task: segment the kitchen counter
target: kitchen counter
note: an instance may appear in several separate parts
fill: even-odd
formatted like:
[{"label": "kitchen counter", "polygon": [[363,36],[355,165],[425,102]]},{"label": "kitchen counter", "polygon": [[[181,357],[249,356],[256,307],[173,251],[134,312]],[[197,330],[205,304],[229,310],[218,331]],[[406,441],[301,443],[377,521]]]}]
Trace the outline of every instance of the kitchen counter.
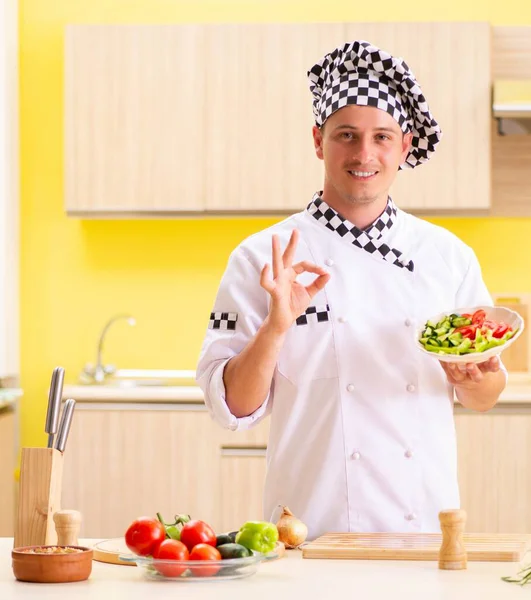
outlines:
[{"label": "kitchen counter", "polygon": [[22,390],[18,389],[4,388],[0,388],[0,411],[14,407],[17,399],[22,396]]},{"label": "kitchen counter", "polygon": [[[13,600],[34,598],[47,599],[106,600],[110,598],[117,600],[144,600],[148,598],[185,597],[189,599],[229,598],[233,600],[266,600],[295,597],[308,599],[337,598],[351,598],[359,600],[382,600],[402,598],[409,600],[469,600],[476,597],[485,600],[506,600],[523,597],[520,586],[502,581],[500,577],[515,574],[519,563],[469,562],[467,571],[442,571],[436,561],[376,561],[303,559],[300,550],[287,551],[287,557],[268,563],[263,563],[256,574],[245,579],[213,582],[160,582],[145,580],[137,567],[104,564],[94,561],[92,573],[88,581],[69,584],[34,584],[15,581],[11,567],[12,538],[0,538],[0,599]],[[92,544],[88,539],[79,543]]]},{"label": "kitchen counter", "polygon": [[[188,404],[192,403],[203,404],[204,400],[203,392],[191,379],[189,385],[175,386],[143,386],[131,387],[112,385],[65,385],[63,391],[63,398],[73,398],[79,402],[130,402],[184,403]],[[510,374],[508,384],[499,401],[499,405],[531,405],[531,375]]]}]

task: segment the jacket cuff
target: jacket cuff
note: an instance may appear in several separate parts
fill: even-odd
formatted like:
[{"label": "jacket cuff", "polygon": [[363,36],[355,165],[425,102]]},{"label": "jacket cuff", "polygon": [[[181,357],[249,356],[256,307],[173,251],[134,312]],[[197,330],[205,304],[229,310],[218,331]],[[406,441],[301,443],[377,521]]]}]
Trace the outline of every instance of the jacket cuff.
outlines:
[{"label": "jacket cuff", "polygon": [[247,429],[263,418],[266,414],[270,396],[270,391],[264,401],[258,409],[251,414],[247,416],[239,418],[232,414],[226,402],[226,391],[223,379],[224,370],[230,358],[221,361],[213,368],[208,384],[204,390],[205,402],[215,421],[219,423],[222,427],[235,431]]}]

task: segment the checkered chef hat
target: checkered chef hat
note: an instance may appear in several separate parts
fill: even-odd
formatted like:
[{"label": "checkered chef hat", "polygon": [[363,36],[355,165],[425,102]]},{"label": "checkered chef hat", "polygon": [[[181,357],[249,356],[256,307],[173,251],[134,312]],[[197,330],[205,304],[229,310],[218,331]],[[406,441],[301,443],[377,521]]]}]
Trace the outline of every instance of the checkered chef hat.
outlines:
[{"label": "checkered chef hat", "polygon": [[360,40],[345,44],[328,54],[308,71],[309,85],[313,98],[313,111],[317,127],[321,127],[329,116],[339,109],[350,104],[373,106],[386,111],[397,121],[402,131],[413,133],[412,146],[404,164],[400,168],[413,168],[428,160],[442,137],[442,132],[437,122],[433,118],[421,89],[413,73],[402,59],[391,55],[366,41]]}]

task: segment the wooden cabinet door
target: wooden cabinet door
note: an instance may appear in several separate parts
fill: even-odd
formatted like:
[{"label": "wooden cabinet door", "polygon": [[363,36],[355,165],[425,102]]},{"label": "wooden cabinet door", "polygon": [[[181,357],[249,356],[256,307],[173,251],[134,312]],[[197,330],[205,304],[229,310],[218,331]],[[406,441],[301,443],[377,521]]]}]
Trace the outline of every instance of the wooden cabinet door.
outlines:
[{"label": "wooden cabinet door", "polygon": [[[219,475],[219,519],[217,523],[218,532],[229,532],[239,529],[243,523],[249,520],[263,520],[263,495],[266,470],[266,447],[252,446],[246,447],[220,447],[219,460],[220,464]],[[266,516],[268,521],[270,516]]]},{"label": "wooden cabinet door", "polygon": [[323,189],[323,164],[315,155],[312,137],[313,116],[312,99],[307,80],[307,70],[327,52],[344,41],[344,24],[319,24],[272,24],[218,25],[210,27],[205,54],[211,71],[207,83],[206,128],[211,143],[208,147],[206,169],[206,208],[210,211],[293,211],[304,209],[316,191]]},{"label": "wooden cabinet door", "polygon": [[142,515],[155,516],[158,511],[168,520],[178,513],[188,513],[207,522],[216,522],[218,515],[217,493],[219,460],[216,427],[205,408],[197,405],[171,406],[158,405],[152,409],[143,404],[136,409],[78,403],[65,455],[62,504],[64,508],[80,510],[83,516],[81,535],[85,537],[115,537],[123,535],[131,521]]},{"label": "wooden cabinet door", "polygon": [[398,206],[404,209],[430,213],[433,209],[455,212],[465,209],[489,209],[491,202],[490,167],[491,155],[491,32],[489,23],[465,23],[434,22],[430,23],[349,23],[346,27],[346,40],[364,39],[404,59],[418,80],[432,113],[442,129],[443,137],[430,161],[414,169],[406,169],[398,173],[391,192]]},{"label": "wooden cabinet door", "polygon": [[458,462],[461,505],[468,513],[466,530],[470,532],[511,533],[528,533],[531,529],[531,414],[527,409],[507,408],[499,407],[488,413],[473,413],[456,409],[456,426],[458,442]]},{"label": "wooden cabinet door", "polygon": [[14,533],[15,503],[15,495],[14,472],[16,460],[15,459],[15,445],[16,425],[15,414],[9,410],[5,409],[0,411],[0,508],[0,537],[12,537]]},{"label": "wooden cabinet door", "polygon": [[204,126],[205,108],[205,82],[208,72],[203,68],[204,28],[192,25],[169,26],[119,25],[73,25],[66,28],[65,51],[65,197],[67,213],[82,216],[90,213],[131,214],[202,211],[204,202],[204,167],[207,138]]}]

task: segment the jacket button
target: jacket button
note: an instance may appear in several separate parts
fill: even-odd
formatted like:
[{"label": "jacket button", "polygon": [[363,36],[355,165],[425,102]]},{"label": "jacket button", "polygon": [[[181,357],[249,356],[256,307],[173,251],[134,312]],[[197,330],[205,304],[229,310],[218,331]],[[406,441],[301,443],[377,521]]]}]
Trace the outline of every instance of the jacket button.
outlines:
[{"label": "jacket button", "polygon": [[333,266],[334,264],[334,260],[330,258],[329,258],[325,260],[325,264],[328,266]]},{"label": "jacket button", "polygon": [[405,514],[405,519],[409,521],[415,520],[417,517],[415,513],[411,513],[406,515]]},{"label": "jacket button", "polygon": [[405,451],[404,456],[407,458],[411,458],[413,456],[413,452],[409,449]]},{"label": "jacket button", "polygon": [[416,389],[415,385],[411,384],[408,384],[406,389],[407,389],[408,392],[414,392]]},{"label": "jacket button", "polygon": [[346,388],[348,392],[352,392],[356,389],[355,388],[354,384],[348,384],[346,387]]},{"label": "jacket button", "polygon": [[345,323],[347,320],[347,318],[343,316],[339,316],[341,317],[338,317],[338,321],[341,323]]},{"label": "jacket button", "polygon": [[354,460],[359,460],[361,456],[359,452],[354,452],[351,457]]},{"label": "jacket button", "polygon": [[408,327],[412,325],[412,322],[409,318],[405,320],[404,324]]}]

